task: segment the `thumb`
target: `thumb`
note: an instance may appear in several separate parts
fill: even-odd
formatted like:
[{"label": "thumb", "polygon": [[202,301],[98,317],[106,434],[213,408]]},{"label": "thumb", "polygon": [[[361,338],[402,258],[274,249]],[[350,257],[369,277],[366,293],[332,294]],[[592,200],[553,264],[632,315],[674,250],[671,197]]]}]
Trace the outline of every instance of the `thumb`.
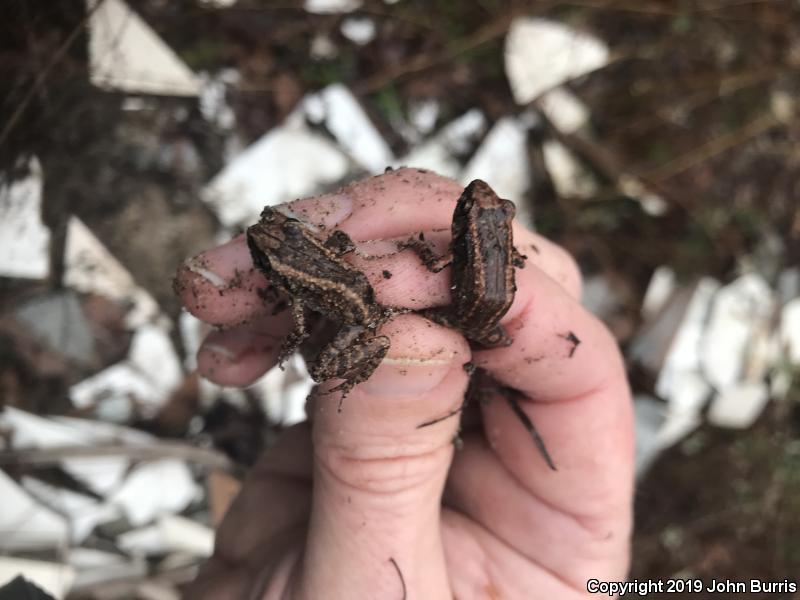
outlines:
[{"label": "thumb", "polygon": [[298,598],[398,599],[406,597],[451,598],[440,532],[441,496],[453,453],[453,442],[459,418],[447,419],[429,427],[418,427],[461,406],[468,379],[463,366],[469,359],[469,349],[462,336],[414,315],[401,315],[383,327],[381,333],[389,336],[392,342],[387,357],[367,381],[355,387],[344,401],[342,413],[337,412],[338,394],[324,394],[324,388],[314,396],[312,413],[314,454],[313,500],[305,557],[294,588]]}]

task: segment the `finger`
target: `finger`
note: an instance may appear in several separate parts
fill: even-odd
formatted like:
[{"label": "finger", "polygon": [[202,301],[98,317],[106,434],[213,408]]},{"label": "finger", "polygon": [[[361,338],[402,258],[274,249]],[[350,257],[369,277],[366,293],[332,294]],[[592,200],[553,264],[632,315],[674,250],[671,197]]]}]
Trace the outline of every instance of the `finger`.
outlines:
[{"label": "finger", "polygon": [[[346,232],[356,241],[399,238],[421,231],[439,230],[447,240],[455,204],[463,188],[458,183],[430,172],[413,169],[402,169],[357,182],[331,194],[300,200],[284,207],[297,217],[318,228],[320,237],[337,228]],[[208,323],[229,328],[269,313],[273,307],[261,297],[268,284],[263,275],[254,268],[244,234],[225,244],[190,259],[180,267],[175,279],[175,291],[191,313]],[[556,245],[540,236],[515,226],[518,245],[529,260],[565,286],[573,296],[580,297],[579,275],[570,256]],[[400,253],[410,267],[419,268],[420,264],[411,251]],[[379,271],[370,281],[380,289],[381,275]],[[424,302],[420,298],[408,308],[422,308]],[[430,306],[446,303],[440,296]],[[439,276],[438,281],[447,282],[447,273]],[[397,288],[399,279],[391,284]]]},{"label": "finger", "polygon": [[251,384],[276,364],[284,338],[289,331],[290,323],[288,313],[277,314],[256,318],[248,324],[237,326],[231,329],[212,331],[206,336],[197,354],[197,363],[200,374],[217,384],[225,386],[246,386]]},{"label": "finger", "polygon": [[630,394],[620,353],[613,338],[606,328],[559,285],[539,269],[532,265],[517,272],[518,293],[509,315],[508,329],[514,341],[510,347],[475,353],[475,363],[488,370],[502,384],[519,391],[523,407],[544,439],[558,467],[558,473],[552,473],[532,448],[530,437],[500,396],[484,408],[486,434],[495,452],[528,491],[566,512],[588,521],[620,516],[614,535],[625,535],[630,508],[633,456],[632,413]]},{"label": "finger", "polygon": [[462,365],[469,360],[469,349],[460,335],[413,315],[401,315],[381,330],[393,339],[388,357],[366,382],[356,387],[345,399],[342,413],[337,412],[335,395],[318,395],[313,407],[314,487],[309,536],[298,585],[301,597],[330,598],[400,597],[404,585],[409,597],[450,597],[439,530],[441,493],[452,455],[457,419],[445,420],[433,426],[418,428],[424,422],[447,414],[460,405],[468,378]]}]

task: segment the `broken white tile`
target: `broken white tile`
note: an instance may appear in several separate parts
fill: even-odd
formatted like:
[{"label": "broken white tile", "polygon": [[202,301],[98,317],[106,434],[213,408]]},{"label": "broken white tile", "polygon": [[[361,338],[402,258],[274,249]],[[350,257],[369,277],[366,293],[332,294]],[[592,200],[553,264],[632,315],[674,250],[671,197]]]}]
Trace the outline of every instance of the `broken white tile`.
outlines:
[{"label": "broken white tile", "polygon": [[488,182],[499,196],[513,201],[517,206],[519,220],[529,225],[533,220],[525,212],[526,203],[522,202],[531,182],[530,164],[528,159],[527,142],[528,130],[532,122],[527,114],[519,117],[503,117],[497,121],[488,133],[470,161],[465,167],[459,179],[465,184],[475,179],[482,179]]},{"label": "broken white tile", "polygon": [[60,548],[68,544],[69,534],[68,524],[65,517],[46,507],[32,497],[2,470],[0,470],[0,498],[2,498],[2,510],[0,510],[0,552],[5,553],[16,550],[30,550],[50,548]]},{"label": "broken white tile", "polygon": [[137,400],[146,401],[157,396],[158,392],[153,383],[143,374],[126,362],[122,362],[109,367],[72,386],[69,391],[70,400],[75,407],[83,410],[96,409],[103,412],[107,418],[102,420],[120,423],[125,423],[134,413]]},{"label": "broken white tile", "polygon": [[409,108],[409,120],[412,126],[421,134],[426,135],[433,131],[440,113],[440,105],[438,100],[430,98],[411,102]]},{"label": "broken white tile", "polygon": [[661,216],[665,214],[669,207],[668,203],[659,195],[651,191],[637,178],[630,175],[624,174],[619,177],[617,184],[621,192],[629,197],[638,201],[646,214],[653,216]]},{"label": "broken white tile", "polygon": [[429,169],[447,177],[457,178],[461,169],[461,164],[457,158],[467,153],[486,128],[486,120],[482,112],[478,109],[471,110],[442,127],[434,136],[421,144],[411,149],[407,155],[394,162],[394,167],[404,166]]},{"label": "broken white tile", "polygon": [[63,488],[53,486],[37,479],[29,477],[22,477],[23,488],[32,496],[65,517],[69,520],[69,535],[71,544],[80,544],[88,537],[96,525],[114,520],[122,516],[118,508],[101,502],[92,497]]},{"label": "broken white tile", "polygon": [[200,557],[209,557],[213,553],[214,545],[214,532],[211,528],[193,520],[176,515],[169,514],[160,516],[157,524],[161,534],[171,552],[179,552]]},{"label": "broken white tile", "polygon": [[120,549],[134,556],[140,557],[150,555],[163,555],[168,553],[167,545],[159,526],[156,523],[130,530],[117,536],[116,542]]},{"label": "broken white tile", "polygon": [[554,126],[563,133],[570,134],[576,132],[589,121],[589,111],[585,104],[573,94],[563,87],[557,87],[541,95],[539,107]]},{"label": "broken white tile", "polygon": [[542,147],[544,161],[558,195],[564,197],[588,198],[597,192],[597,181],[563,144],[554,140],[547,140]]},{"label": "broken white tile", "polygon": [[325,126],[336,139],[339,144],[355,162],[371,173],[376,174],[384,172],[386,166],[392,164],[394,158],[388,145],[373,124],[355,97],[344,85],[336,83],[328,86],[315,95],[319,98],[310,97],[312,103],[322,101],[325,109]]},{"label": "broken white tile", "polygon": [[374,39],[376,34],[376,26],[374,20],[368,17],[350,17],[343,20],[340,29],[343,36],[358,45],[366,45]]},{"label": "broken white tile", "polygon": [[324,32],[318,32],[313,36],[309,49],[309,54],[312,59],[317,61],[326,60],[331,60],[337,57],[340,50],[328,34]]},{"label": "broken white tile", "polygon": [[230,227],[240,226],[256,221],[264,205],[272,205],[317,193],[322,186],[339,180],[348,172],[348,158],[328,139],[309,130],[304,121],[302,114],[294,113],[282,125],[273,129],[247,148],[214,177],[204,192],[204,198],[212,207],[223,225]]},{"label": "broken white tile", "polygon": [[27,326],[32,333],[48,347],[82,366],[91,366],[97,359],[93,333],[77,297],[73,292],[67,290],[33,298],[17,308],[15,314],[18,320]]},{"label": "broken white tile", "polygon": [[708,415],[708,419],[711,424],[719,427],[739,429],[744,429],[752,426],[765,407],[769,399],[769,389],[765,381],[754,381],[735,384],[721,391],[712,401]]},{"label": "broken white tile", "polygon": [[660,266],[654,270],[649,283],[642,303],[641,312],[643,319],[647,320],[651,319],[664,308],[669,298],[675,289],[675,273],[670,267],[664,266]]},{"label": "broken white tile", "polygon": [[743,276],[718,291],[713,300],[707,326],[702,336],[700,352],[701,364],[704,375],[715,388],[723,390],[735,384],[741,378],[748,350],[753,341],[755,331],[766,324],[771,317],[774,306],[774,298],[772,290],[759,274],[752,273]]},{"label": "broken white tile", "polygon": [[517,104],[527,104],[549,89],[604,66],[609,61],[609,50],[603,42],[588,33],[578,31],[558,22],[537,18],[517,17],[512,23],[505,41],[505,69]]},{"label": "broken white tile", "polygon": [[169,335],[162,328],[151,325],[144,325],[136,330],[131,343],[128,359],[131,365],[148,378],[158,392],[149,402],[157,409],[161,404],[181,383],[183,379],[183,375],[181,366]]},{"label": "broken white tile", "polygon": [[41,221],[41,207],[43,184],[43,173],[38,159],[32,157],[28,163],[30,173],[23,178],[9,182],[6,177],[0,175],[0,276],[37,279],[47,278],[49,272],[49,255],[50,231]]},{"label": "broken white tile", "polygon": [[324,14],[347,13],[358,9],[362,4],[362,0],[305,0],[304,7],[307,12],[318,14]]},{"label": "broken white tile", "polygon": [[[10,448],[49,448],[83,446],[94,446],[104,443],[152,443],[154,438],[142,432],[136,432],[93,421],[61,417],[51,418],[42,417],[7,406],[0,415],[0,425],[12,432]],[[122,480],[130,462],[123,457],[116,456],[86,458],[67,458],[61,461],[62,467],[74,477],[85,484],[96,493],[104,495],[117,487]],[[130,432],[123,437],[114,433],[121,430]]]},{"label": "broken white tile", "polygon": [[160,309],[154,299],[143,289],[136,284],[131,275],[82,222],[77,217],[71,216],[68,223],[64,257],[65,269],[63,284],[81,292],[98,294],[130,305],[131,308],[126,316],[126,325],[131,328],[156,320],[160,313]]},{"label": "broken white tile", "polygon": [[187,465],[183,461],[169,459],[154,461],[138,465],[131,470],[121,487],[110,496],[109,502],[121,507],[130,522],[135,526],[140,526],[152,521],[161,514],[181,511],[200,494],[200,489],[194,481]]},{"label": "broken white tile", "polygon": [[20,575],[29,580],[58,600],[66,598],[72,586],[75,575],[73,569],[67,565],[59,563],[18,558],[5,556],[0,556],[0,586],[3,586]]},{"label": "broken white tile", "polygon": [[700,385],[695,382],[701,371],[700,350],[703,333],[712,298],[719,286],[716,280],[707,277],[702,279],[688,290],[690,299],[673,323],[677,328],[668,333],[671,342],[656,383],[656,393],[672,402],[679,402],[686,389],[690,389],[688,404],[693,405],[693,398],[703,393],[695,389]]},{"label": "broken white tile", "polygon": [[235,113],[227,100],[227,91],[229,86],[237,84],[240,78],[238,71],[234,69],[225,69],[214,75],[206,73],[201,73],[202,86],[199,93],[198,104],[199,109],[204,118],[209,122],[224,130],[231,130],[235,126],[236,120]]},{"label": "broken white tile", "polygon": [[175,96],[196,96],[200,89],[200,80],[166,43],[122,0],[87,0],[90,10],[96,8],[89,18],[89,41],[90,79],[93,84],[104,89],[110,89],[136,93]]},{"label": "broken white tile", "polygon": [[67,556],[67,563],[77,572],[74,583],[75,593],[80,592],[81,588],[102,582],[110,581],[116,579],[139,577],[144,578],[148,570],[147,562],[141,558],[131,557],[90,548],[75,547],[71,548]]},{"label": "broken white tile", "polygon": [[282,424],[287,427],[306,419],[305,405],[314,383],[308,374],[304,361],[300,355],[295,354],[288,360],[284,370],[274,367],[258,380],[250,387],[260,399],[263,410],[270,422]]}]

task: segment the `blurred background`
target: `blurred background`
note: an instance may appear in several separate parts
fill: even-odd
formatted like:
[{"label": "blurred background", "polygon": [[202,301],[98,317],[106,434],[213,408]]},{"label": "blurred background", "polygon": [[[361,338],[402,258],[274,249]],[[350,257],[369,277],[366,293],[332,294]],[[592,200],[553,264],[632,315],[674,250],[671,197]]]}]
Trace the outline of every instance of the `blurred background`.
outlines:
[{"label": "blurred background", "polygon": [[[179,308],[171,280],[181,261],[244,230],[265,206],[336,188],[343,183],[402,165],[427,168],[466,182],[479,176],[517,204],[519,218],[574,253],[585,275],[585,303],[613,330],[627,358],[637,417],[637,496],[632,578],[793,579],[800,573],[800,120],[800,2],[785,0],[578,0],[574,1],[432,0],[8,0],[0,6],[0,555],[0,584],[22,573],[58,598],[175,598],[213,545],[213,531],[249,466],[283,427],[302,419],[308,380],[299,359],[244,390],[223,389],[196,377],[194,356],[205,327]],[[798,593],[748,595],[751,598],[800,598]]]}]

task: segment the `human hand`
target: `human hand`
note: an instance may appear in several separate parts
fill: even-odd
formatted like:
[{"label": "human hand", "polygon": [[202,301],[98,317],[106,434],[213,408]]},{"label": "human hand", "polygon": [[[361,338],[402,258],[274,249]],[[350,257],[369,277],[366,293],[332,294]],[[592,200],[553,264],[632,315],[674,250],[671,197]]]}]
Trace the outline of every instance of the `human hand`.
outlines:
[{"label": "human hand", "polygon": [[[392,339],[388,356],[368,380],[349,392],[342,413],[336,413],[337,394],[316,393],[308,407],[310,423],[289,428],[253,469],[219,529],[215,552],[188,593],[191,598],[385,599],[420,598],[570,599],[586,596],[587,579],[624,580],[628,565],[632,509],[633,437],[630,395],[620,354],[609,331],[579,304],[580,277],[571,257],[548,240],[515,225],[515,244],[529,259],[516,274],[518,292],[502,322],[515,341],[510,347],[474,351],[458,333],[411,314],[400,315],[380,330]],[[369,277],[381,304],[418,309],[449,303],[449,272],[430,273],[411,250],[397,253],[394,243],[368,240],[403,239],[422,230],[435,241],[437,230],[448,230],[461,185],[432,173],[403,169],[356,183],[330,195],[298,201],[290,205],[297,217],[330,230],[343,229],[358,243],[360,254],[347,257]],[[290,319],[288,310],[274,316],[256,293],[267,281],[254,269],[243,235],[188,262],[178,273],[178,289],[184,305],[200,319],[226,328],[209,334],[197,359],[201,374],[222,385],[246,385],[274,365]],[[463,449],[454,452],[457,417],[418,430],[420,424],[449,412],[461,405],[469,378],[462,365],[471,360],[503,384],[521,391],[521,404],[545,440],[559,471],[551,472],[508,404],[498,396],[479,407],[480,421],[462,431]],[[581,342],[577,347],[567,338],[572,331]]]}]

